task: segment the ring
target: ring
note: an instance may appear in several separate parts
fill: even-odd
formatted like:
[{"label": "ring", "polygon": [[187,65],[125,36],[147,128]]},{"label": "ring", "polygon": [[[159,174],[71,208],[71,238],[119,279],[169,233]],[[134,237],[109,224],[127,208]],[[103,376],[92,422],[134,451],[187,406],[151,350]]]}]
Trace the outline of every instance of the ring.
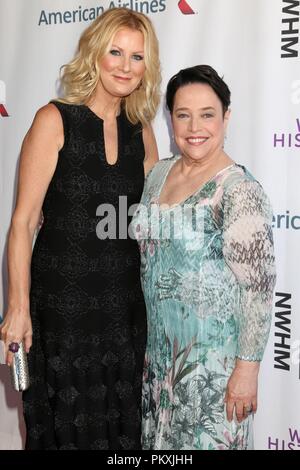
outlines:
[{"label": "ring", "polygon": [[13,353],[17,353],[19,349],[19,344],[17,342],[13,342],[9,344],[8,349],[9,351]]},{"label": "ring", "polygon": [[243,407],[245,411],[245,413],[249,414],[252,413],[253,407],[252,409],[252,405],[248,406],[249,405],[246,405]]}]

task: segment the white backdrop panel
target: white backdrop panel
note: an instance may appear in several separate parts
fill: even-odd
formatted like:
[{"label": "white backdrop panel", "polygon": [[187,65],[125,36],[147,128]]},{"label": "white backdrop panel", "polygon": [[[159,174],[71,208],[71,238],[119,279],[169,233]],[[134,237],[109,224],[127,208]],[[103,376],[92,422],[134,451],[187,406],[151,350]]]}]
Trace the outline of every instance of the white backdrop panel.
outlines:
[{"label": "white backdrop panel", "polygon": [[[275,368],[274,344],[281,339],[274,334],[284,331],[274,321],[264,361],[261,368],[259,410],[255,418],[255,440],[257,449],[300,448],[300,395],[299,362],[300,320],[298,313],[300,306],[298,283],[300,271],[299,247],[300,219],[298,176],[300,172],[299,148],[300,144],[300,83],[299,34],[290,35],[299,39],[292,47],[296,57],[281,58],[281,40],[284,27],[281,19],[291,17],[299,20],[300,10],[299,2],[283,0],[191,0],[187,2],[195,13],[186,15],[180,11],[177,0],[114,2],[103,0],[30,0],[0,0],[0,101],[10,116],[0,115],[0,209],[1,219],[0,238],[2,258],[2,282],[0,286],[0,302],[5,309],[6,268],[5,249],[7,232],[14,202],[16,172],[21,143],[37,109],[57,95],[59,67],[71,59],[81,32],[90,23],[84,19],[111,6],[120,6],[124,3],[148,14],[153,21],[159,38],[163,73],[162,91],[169,78],[181,68],[201,63],[210,64],[222,75],[232,91],[232,114],[225,148],[234,160],[247,166],[264,186],[272,201],[275,217],[274,228],[278,273],[277,292],[291,294],[289,321],[290,337],[286,341],[292,354],[285,361],[289,370]],[[21,449],[24,432],[20,396],[11,391],[7,368],[3,364],[0,368],[0,449]],[[167,115],[163,101],[154,124],[161,159],[171,154],[170,138]],[[283,8],[291,5],[291,11],[284,13]],[[273,312],[285,311],[277,306]],[[278,140],[274,146],[274,134]]]}]

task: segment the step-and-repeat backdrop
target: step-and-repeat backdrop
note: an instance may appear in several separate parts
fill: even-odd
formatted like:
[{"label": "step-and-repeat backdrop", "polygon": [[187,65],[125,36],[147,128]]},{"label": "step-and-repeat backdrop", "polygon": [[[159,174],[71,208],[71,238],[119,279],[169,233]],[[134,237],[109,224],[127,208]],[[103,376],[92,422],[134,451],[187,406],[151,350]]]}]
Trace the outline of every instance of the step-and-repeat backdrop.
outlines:
[{"label": "step-and-repeat backdrop", "polygon": [[[255,418],[255,441],[257,449],[300,450],[300,291],[299,287],[300,269],[300,54],[300,2],[295,0],[153,0],[146,1],[132,0],[125,2],[121,0],[0,0],[0,237],[3,280],[0,284],[0,302],[5,310],[6,296],[6,239],[15,196],[16,174],[21,143],[37,109],[57,95],[59,67],[72,58],[81,33],[95,17],[108,8],[125,6],[147,14],[153,21],[159,38],[163,73],[163,92],[169,77],[182,68],[198,64],[210,64],[222,75],[232,90],[232,115],[225,148],[233,159],[247,167],[263,185],[273,204],[278,277],[274,302],[274,317],[269,341],[261,368],[259,394],[259,410]],[[24,441],[24,426],[19,394],[11,389],[7,367],[0,364],[0,449],[21,449]],[[172,153],[167,114],[162,104],[154,125],[161,159]]]}]

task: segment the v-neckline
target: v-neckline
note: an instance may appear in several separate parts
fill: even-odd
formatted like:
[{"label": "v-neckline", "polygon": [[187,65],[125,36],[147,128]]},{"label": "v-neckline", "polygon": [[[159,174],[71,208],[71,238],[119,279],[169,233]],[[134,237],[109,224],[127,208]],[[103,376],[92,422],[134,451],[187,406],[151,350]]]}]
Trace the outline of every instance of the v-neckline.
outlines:
[{"label": "v-neckline", "polygon": [[100,121],[102,128],[102,134],[104,153],[104,163],[109,167],[115,167],[119,165],[120,159],[120,148],[121,144],[120,131],[120,121],[122,114],[122,110],[121,108],[120,113],[116,116],[117,134],[117,157],[116,161],[112,164],[108,162],[107,158],[105,141],[104,132],[104,119],[103,119],[93,111],[90,107],[86,105],[81,105],[86,109],[87,109],[94,118]]},{"label": "v-neckline", "polygon": [[[171,206],[165,203],[160,203],[159,201],[163,187],[164,187],[168,176],[171,170],[175,164],[181,157],[180,155],[177,155],[174,161],[167,170],[162,180],[162,182],[159,188],[156,199],[159,211],[161,212],[165,212],[173,209],[184,204],[189,200],[198,194],[207,184],[211,183],[214,179],[225,171],[237,165],[235,162],[227,166],[220,170],[216,173],[208,180],[202,184],[190,195],[181,201],[177,203],[171,205]],[[169,206],[165,209],[161,209],[164,205]]]}]

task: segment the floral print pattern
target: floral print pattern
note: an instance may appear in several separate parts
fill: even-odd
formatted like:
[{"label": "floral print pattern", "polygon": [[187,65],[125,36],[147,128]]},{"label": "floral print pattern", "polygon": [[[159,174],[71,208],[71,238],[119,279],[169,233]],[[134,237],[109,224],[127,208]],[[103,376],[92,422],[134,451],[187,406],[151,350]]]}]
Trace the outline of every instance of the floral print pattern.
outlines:
[{"label": "floral print pattern", "polygon": [[[261,360],[269,333],[275,273],[271,224],[272,214],[269,202],[261,187],[244,167],[234,164],[220,172],[184,202],[188,207],[184,218],[180,217],[184,207],[180,204],[172,208],[173,216],[158,206],[159,194],[170,170],[179,156],[159,161],[147,178],[141,202],[132,220],[132,229],[139,243],[141,255],[141,278],[147,309],[148,335],[143,384],[143,449],[183,450],[187,449],[212,450],[249,449],[253,447],[252,416],[241,423],[227,421],[224,400],[227,383],[234,367],[236,358],[254,361]],[[197,231],[193,227],[193,209],[197,210]],[[170,229],[170,219],[175,223]]]}]

